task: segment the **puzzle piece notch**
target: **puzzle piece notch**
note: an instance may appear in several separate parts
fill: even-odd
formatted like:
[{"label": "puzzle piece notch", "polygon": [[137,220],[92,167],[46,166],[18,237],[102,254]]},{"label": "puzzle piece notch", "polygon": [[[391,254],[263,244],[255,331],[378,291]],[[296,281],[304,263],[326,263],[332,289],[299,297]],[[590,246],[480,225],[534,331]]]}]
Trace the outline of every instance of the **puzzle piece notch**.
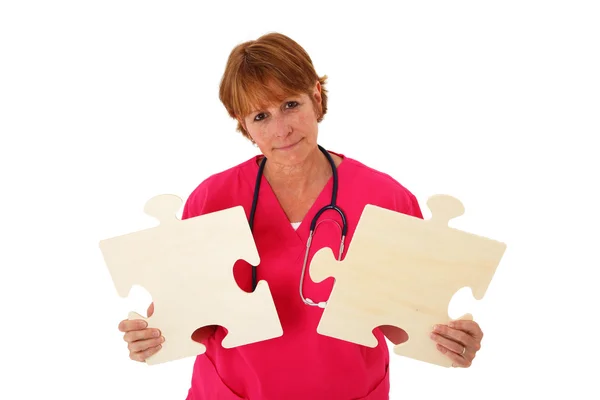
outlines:
[{"label": "puzzle piece notch", "polygon": [[101,241],[100,246],[105,261],[118,293],[122,297],[127,297],[132,286],[137,284],[143,287],[152,295],[155,310],[151,317],[145,318],[136,313],[130,313],[128,318],[142,319],[148,322],[148,326],[160,329],[166,339],[161,350],[147,359],[148,364],[156,364],[205,353],[205,346],[190,339],[193,332],[202,327],[212,325],[225,326],[229,332],[220,344],[227,349],[281,336],[283,332],[267,281],[259,281],[255,291],[249,294],[239,288],[233,276],[233,267],[236,261],[243,260],[257,266],[260,260],[243,208],[239,206],[183,220],[178,219],[175,214],[183,203],[179,197],[172,195],[158,195],[149,200],[144,207],[146,213],[157,218],[161,222],[158,226]]},{"label": "puzzle piece notch", "polygon": [[[465,212],[458,199],[445,195],[435,195],[428,202],[432,212],[432,219],[425,220],[371,205],[366,206],[360,219],[346,257],[340,262],[336,260],[330,248],[323,248],[315,253],[309,268],[310,277],[315,282],[320,282],[332,275],[335,279],[334,287],[317,329],[317,333],[370,347],[377,346],[377,339],[372,333],[375,328],[384,325],[395,326],[405,330],[409,337],[408,341],[393,348],[396,354],[443,366],[450,366],[452,362],[435,348],[435,344],[428,336],[435,324],[449,322],[448,305],[453,295],[464,286],[470,287],[475,298],[482,299],[506,248],[506,244],[447,227],[448,220]],[[469,313],[459,319],[473,319]]]}]

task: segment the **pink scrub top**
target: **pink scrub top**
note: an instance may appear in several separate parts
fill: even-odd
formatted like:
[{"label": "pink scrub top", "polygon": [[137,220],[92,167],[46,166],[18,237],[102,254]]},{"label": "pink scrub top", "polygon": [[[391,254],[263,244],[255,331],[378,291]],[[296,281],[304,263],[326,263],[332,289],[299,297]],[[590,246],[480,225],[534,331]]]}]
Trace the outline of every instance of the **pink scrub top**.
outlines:
[{"label": "pink scrub top", "polygon": [[[316,329],[323,310],[303,303],[299,295],[299,281],[311,219],[320,208],[330,203],[332,188],[331,178],[297,229],[293,227],[278,202],[267,181],[263,176],[254,223],[254,236],[261,261],[257,271],[258,280],[267,280],[283,329],[282,337],[229,349],[222,348],[220,344],[227,332],[220,326],[206,342],[207,351],[196,358],[187,400],[221,399],[286,400],[389,399],[389,352],[385,338],[378,328],[374,333],[379,341],[377,347],[370,348],[317,334]],[[339,153],[343,160],[338,169],[338,204],[347,215],[348,231],[344,255],[351,246],[351,240],[359,218],[366,203],[422,218],[422,214],[415,196],[391,177]],[[249,217],[258,169],[258,155],[234,167],[210,177],[200,184],[190,195],[185,205],[182,218],[188,218],[236,206],[242,205]],[[340,229],[331,221],[319,224],[312,242],[309,261],[317,250],[329,246],[337,257],[340,241]],[[304,282],[304,295],[316,302],[327,300],[333,286],[333,278],[316,284],[310,280],[308,264]],[[234,267],[234,277],[241,289],[251,291],[251,266],[241,260]],[[319,220],[335,220],[341,225],[341,220],[335,211],[326,211]]]}]

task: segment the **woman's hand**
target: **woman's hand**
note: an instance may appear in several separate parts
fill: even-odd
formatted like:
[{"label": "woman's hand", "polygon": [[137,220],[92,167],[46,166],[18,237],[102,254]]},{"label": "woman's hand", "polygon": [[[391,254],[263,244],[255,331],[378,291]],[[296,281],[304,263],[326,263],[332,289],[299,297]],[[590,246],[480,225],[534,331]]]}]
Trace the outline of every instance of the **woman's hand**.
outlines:
[{"label": "woman's hand", "polygon": [[472,363],[478,350],[480,350],[483,333],[479,326],[476,322],[469,320],[455,320],[446,325],[436,325],[431,335],[432,340],[436,342],[437,349],[451,359],[453,367],[469,367]]},{"label": "woman's hand", "polygon": [[[124,340],[128,343],[129,355],[132,360],[141,362],[145,362],[146,359],[160,350],[164,339],[158,329],[147,328],[147,323],[143,320],[124,320],[119,323],[118,329],[122,332],[124,332]],[[153,314],[154,309],[153,302],[148,309],[148,318]]]}]

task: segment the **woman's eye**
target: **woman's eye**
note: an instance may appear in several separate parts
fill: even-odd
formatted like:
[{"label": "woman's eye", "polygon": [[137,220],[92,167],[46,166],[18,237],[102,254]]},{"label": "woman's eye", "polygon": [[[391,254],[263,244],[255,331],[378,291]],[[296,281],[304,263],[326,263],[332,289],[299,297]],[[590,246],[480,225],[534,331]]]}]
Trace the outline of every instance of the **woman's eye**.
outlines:
[{"label": "woman's eye", "polygon": [[[295,108],[298,106],[298,102],[296,101],[290,101],[285,103],[286,109]],[[255,122],[258,122],[266,118],[266,115],[264,113],[260,113],[256,115],[254,119]]]}]

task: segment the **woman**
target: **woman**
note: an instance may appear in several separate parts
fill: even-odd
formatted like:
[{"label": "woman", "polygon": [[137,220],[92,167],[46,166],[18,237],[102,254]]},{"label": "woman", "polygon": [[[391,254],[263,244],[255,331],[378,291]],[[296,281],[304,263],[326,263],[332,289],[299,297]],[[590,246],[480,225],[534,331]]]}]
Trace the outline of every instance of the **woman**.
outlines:
[{"label": "woman", "polygon": [[[397,344],[408,339],[403,331],[391,328],[382,328],[375,331],[379,345],[373,349],[317,334],[316,330],[323,308],[310,306],[327,299],[332,287],[332,280],[316,284],[305,278],[301,298],[298,288],[311,221],[319,209],[330,203],[333,188],[332,175],[335,168],[338,176],[337,204],[346,214],[348,228],[344,256],[350,244],[353,232],[365,204],[369,203],[421,218],[422,214],[415,196],[392,178],[340,153],[325,150],[318,145],[318,126],[327,111],[326,77],[318,77],[309,56],[296,42],[281,34],[272,33],[236,46],[231,53],[220,86],[220,98],[232,118],[237,119],[237,130],[259,148],[261,154],[205,180],[191,193],[184,207],[183,218],[188,218],[242,204],[250,221],[261,261],[256,270],[244,263],[235,266],[235,279],[243,290],[251,291],[257,280],[267,280],[285,333],[279,338],[230,349],[219,346],[226,332],[220,327],[203,328],[193,337],[207,345],[207,352],[196,358],[188,400],[211,399],[385,399],[389,398],[388,351],[385,336]],[[469,367],[480,346],[482,332],[475,321],[462,321],[453,327],[441,326],[432,336],[441,352],[448,356],[456,367]],[[129,345],[130,358],[142,362],[160,349],[160,332],[146,328],[144,321],[124,321],[118,325]],[[330,209],[322,215],[310,249],[308,261],[319,248],[339,249],[341,217]],[[253,212],[253,196],[257,179],[260,183],[256,207]]]}]

